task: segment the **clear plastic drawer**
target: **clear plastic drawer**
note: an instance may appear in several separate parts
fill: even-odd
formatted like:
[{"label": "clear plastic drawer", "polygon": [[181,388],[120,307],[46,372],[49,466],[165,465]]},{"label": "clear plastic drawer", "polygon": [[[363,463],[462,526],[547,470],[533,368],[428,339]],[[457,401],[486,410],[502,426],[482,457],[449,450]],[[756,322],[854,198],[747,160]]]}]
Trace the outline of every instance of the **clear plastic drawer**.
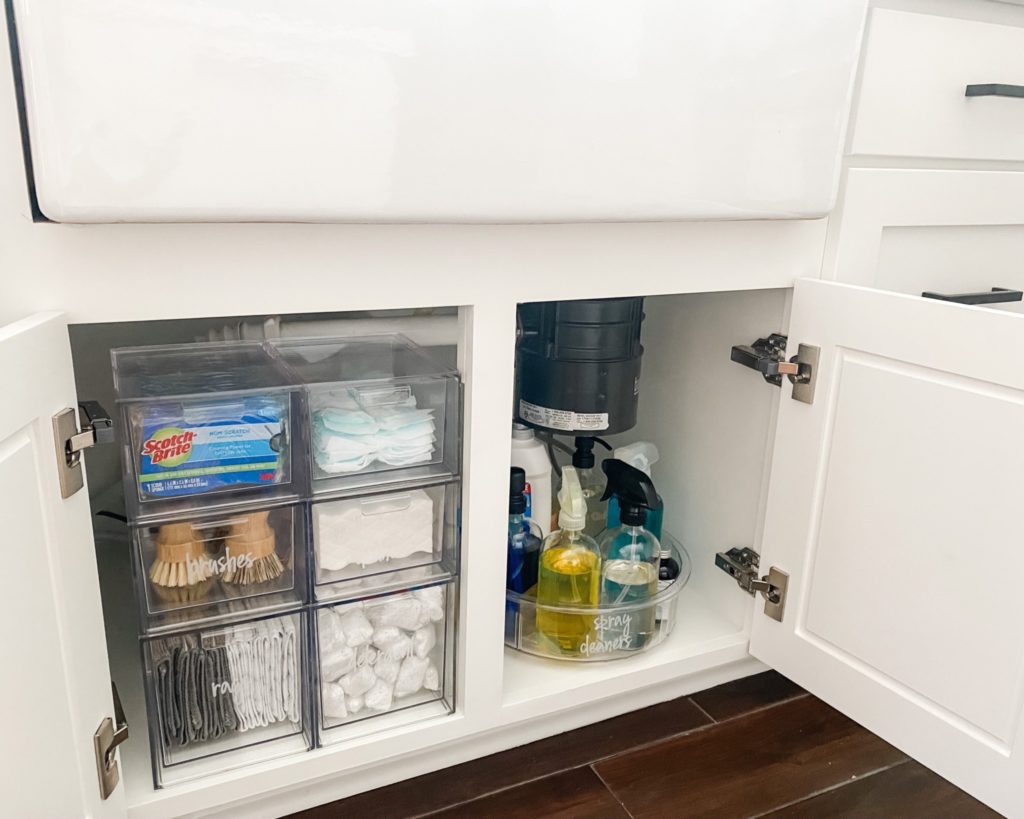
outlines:
[{"label": "clear plastic drawer", "polygon": [[357,338],[271,340],[268,345],[308,390],[308,441],[314,494],[347,494],[371,486],[417,483],[458,475],[460,444],[460,384],[457,370],[436,361],[400,334]]},{"label": "clear plastic drawer", "polygon": [[304,615],[294,613],[238,623],[231,626],[189,631],[143,641],[143,658],[155,783],[157,787],[307,749],[311,746],[306,692]]},{"label": "clear plastic drawer", "polygon": [[454,707],[454,671],[456,582],[451,581],[369,599],[321,607],[315,612],[314,625],[317,660],[315,666],[317,718],[322,745],[427,717],[451,713]]},{"label": "clear plastic drawer", "polygon": [[458,572],[460,482],[450,481],[444,483],[342,499],[313,502],[312,507],[312,527],[314,591],[318,600],[358,596],[449,578]]},{"label": "clear plastic drawer", "polygon": [[298,496],[304,491],[304,481],[297,468],[303,459],[293,457],[294,419],[301,416],[301,388],[290,384],[288,374],[259,342],[224,342],[116,349],[111,352],[117,399],[129,519],[139,521],[184,512],[194,507],[228,506]]},{"label": "clear plastic drawer", "polygon": [[294,504],[275,507],[238,510],[228,514],[200,515],[134,528],[138,597],[142,607],[142,625],[148,633],[177,628],[190,621],[214,621],[293,607],[305,601],[306,518],[304,505]]}]

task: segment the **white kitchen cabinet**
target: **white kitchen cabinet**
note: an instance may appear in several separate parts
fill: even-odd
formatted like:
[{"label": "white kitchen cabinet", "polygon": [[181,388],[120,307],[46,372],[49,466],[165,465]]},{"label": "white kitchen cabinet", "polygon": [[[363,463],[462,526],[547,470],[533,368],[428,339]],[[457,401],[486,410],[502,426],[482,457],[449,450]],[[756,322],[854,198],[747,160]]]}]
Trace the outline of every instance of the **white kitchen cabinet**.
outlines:
[{"label": "white kitchen cabinet", "polygon": [[[1024,183],[1012,172],[849,167],[826,243],[824,222],[585,226],[96,225],[31,224],[20,196],[0,196],[0,239],[20,273],[4,281],[0,323],[0,378],[13,386],[0,411],[0,518],[25,547],[13,552],[17,577],[3,606],[7,646],[35,659],[6,676],[8,744],[26,751],[8,759],[9,793],[18,814],[166,817],[188,815],[277,816],[596,721],[773,666],[990,805],[1011,816],[1024,815],[1021,791],[1024,670],[1021,605],[1000,577],[1017,540],[1009,509],[1022,479],[1024,382],[1013,358],[1024,342],[1024,319],[1011,307],[975,308],[922,300],[922,289],[957,292],[1024,285],[1016,263],[1024,246]],[[94,531],[85,490],[61,499],[50,418],[100,384],[98,361],[127,320],[133,332],[162,339],[172,319],[457,305],[459,364],[465,383],[463,541],[455,713],[340,740],[328,747],[218,772],[159,790],[153,787],[140,691],[122,685],[131,736],[119,751],[120,783],[108,800],[100,800],[92,735],[114,712],[108,679],[139,668],[139,646],[121,608],[101,592],[129,583],[116,567],[116,547]],[[663,445],[654,477],[666,499],[666,527],[680,537],[694,560],[693,578],[680,597],[678,625],[664,645],[629,660],[578,667],[535,660],[504,650],[504,537],[516,301],[647,294],[640,421],[631,435]],[[799,402],[728,360],[728,347],[788,327],[791,355],[801,343],[819,348],[813,404]],[[788,578],[782,620],[773,619],[714,564],[715,554],[735,546],[753,546],[761,555],[761,574],[773,568]],[[95,8],[55,3],[18,5],[37,31]],[[18,144],[13,105],[0,107],[0,155],[10,157]],[[238,178],[253,156],[213,145],[213,158]],[[117,206],[141,207],[115,174],[105,192]],[[6,160],[0,167],[5,191],[19,186],[21,168]],[[114,211],[82,211],[75,218],[115,218]],[[162,218],[173,212],[136,210],[132,218]],[[75,324],[75,364],[69,352],[67,321]],[[122,17],[145,29],[145,9]],[[97,38],[98,15],[81,30]],[[244,189],[253,202],[268,193]]]},{"label": "white kitchen cabinet", "polygon": [[[1024,652],[1015,624],[1024,620],[1016,595],[993,592],[991,551],[1012,549],[1011,519],[977,511],[1010,507],[1024,461],[1024,440],[1018,434],[1024,382],[1013,362],[1024,332],[1021,316],[829,282],[799,281],[792,294],[791,341],[819,346],[813,404],[800,403],[728,360],[725,347],[739,335],[780,328],[786,291],[666,295],[649,299],[640,422],[634,434],[668,442],[657,470],[667,500],[666,527],[679,530],[695,561],[694,577],[680,602],[679,626],[664,645],[635,659],[583,667],[532,660],[502,651],[504,559],[480,543],[500,539],[505,503],[514,300],[461,309],[460,356],[467,389],[463,566],[457,712],[155,791],[137,703],[123,691],[134,736],[121,758],[126,786],[101,807],[113,815],[170,816],[201,812],[271,816],[600,719],[761,668],[751,657],[775,667],[978,797],[1011,816],[1024,809],[1012,786],[1022,774],[1018,732]],[[68,760],[63,780],[84,798],[96,798],[90,774],[91,735],[109,707],[105,640],[98,627],[96,574],[82,571],[92,555],[84,493],[61,500],[50,460],[47,417],[74,398],[66,389],[31,397],[33,420],[10,419],[4,440],[19,442],[29,422],[41,479],[26,498],[68,527],[67,559],[51,561],[47,575],[32,585],[48,590],[56,616],[78,629],[75,649],[50,658],[75,687],[64,693],[77,765]],[[72,370],[60,319],[46,317],[10,326],[1,339],[5,372],[13,372],[29,348],[32,364],[67,385]],[[753,543],[760,549],[763,573],[773,567],[789,576],[783,619],[776,622],[713,565],[715,551]],[[760,498],[769,440],[773,453],[764,510]],[[978,445],[977,434],[1000,430],[999,446]],[[18,480],[17,448],[7,443],[9,474]],[[98,691],[99,706],[82,702],[82,690]]]}]

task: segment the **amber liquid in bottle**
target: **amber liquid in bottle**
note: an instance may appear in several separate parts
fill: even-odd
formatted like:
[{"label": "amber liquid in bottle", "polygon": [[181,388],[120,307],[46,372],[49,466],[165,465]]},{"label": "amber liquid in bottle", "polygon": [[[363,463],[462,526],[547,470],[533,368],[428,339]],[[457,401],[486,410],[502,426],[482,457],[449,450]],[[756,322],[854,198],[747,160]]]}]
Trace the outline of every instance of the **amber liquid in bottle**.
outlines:
[{"label": "amber liquid in bottle", "polygon": [[537,596],[537,629],[564,654],[577,654],[594,629],[594,615],[558,612],[557,606],[597,607],[600,594],[600,557],[594,550],[581,543],[574,543],[572,536],[579,533],[561,532],[565,537],[564,544],[555,545],[542,552],[540,563]]}]

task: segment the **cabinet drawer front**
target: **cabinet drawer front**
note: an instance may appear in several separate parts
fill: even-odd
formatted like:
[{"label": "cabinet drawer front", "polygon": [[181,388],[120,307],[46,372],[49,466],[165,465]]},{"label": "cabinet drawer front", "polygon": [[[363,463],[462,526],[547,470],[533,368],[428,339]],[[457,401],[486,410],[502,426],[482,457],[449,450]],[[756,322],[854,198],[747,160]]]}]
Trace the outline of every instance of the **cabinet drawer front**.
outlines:
[{"label": "cabinet drawer front", "polygon": [[872,14],[851,153],[862,154],[993,160],[1024,160],[1024,98],[1008,96],[965,96],[968,84],[1000,84],[1024,86],[1024,28],[878,9]]}]

